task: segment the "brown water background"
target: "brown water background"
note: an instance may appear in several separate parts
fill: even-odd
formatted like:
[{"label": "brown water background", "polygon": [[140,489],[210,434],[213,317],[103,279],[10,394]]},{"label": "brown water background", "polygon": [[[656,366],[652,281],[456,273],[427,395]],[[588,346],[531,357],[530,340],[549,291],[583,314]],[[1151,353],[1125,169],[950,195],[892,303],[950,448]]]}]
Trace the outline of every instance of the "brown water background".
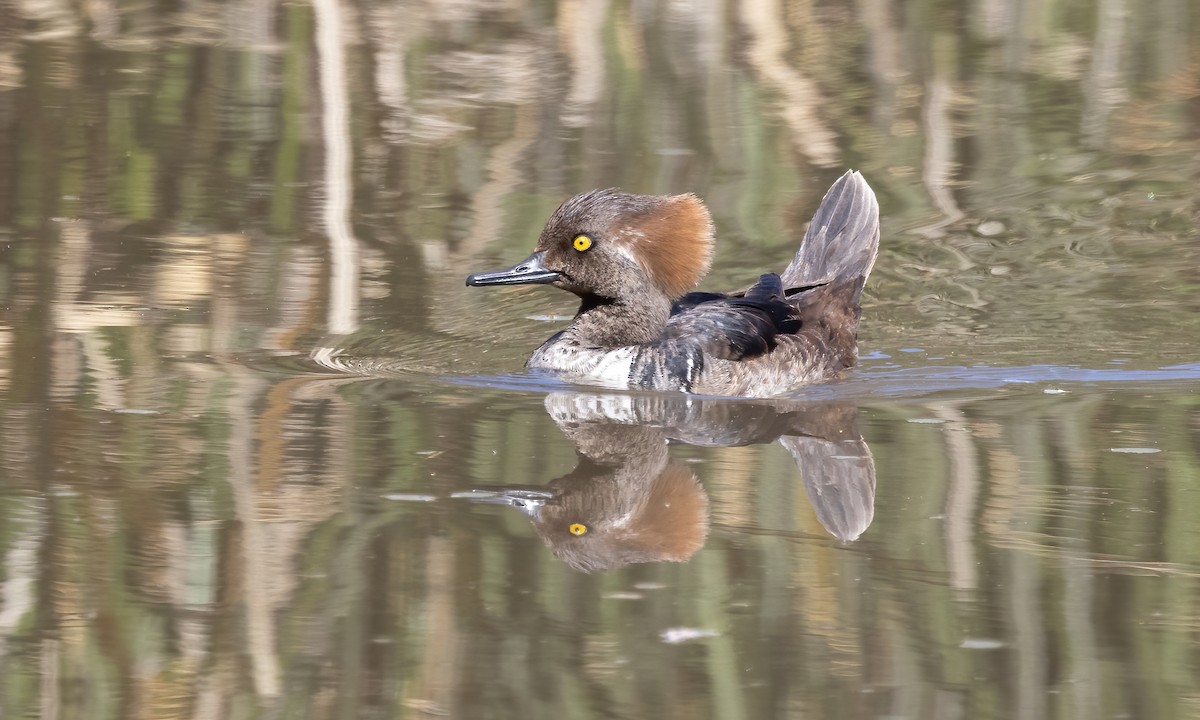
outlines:
[{"label": "brown water background", "polygon": [[[1200,1],[427,0],[423,2],[0,0],[0,716],[7,718],[1079,718],[1200,718]],[[465,273],[519,261],[556,204],[580,190],[617,185],[636,192],[697,192],[713,209],[720,243],[706,289],[734,288],[786,263],[822,193],[847,167],[862,171],[881,199],[884,244],[864,299],[863,364],[841,381],[770,404],[586,391],[521,371],[525,356],[574,312],[570,296],[547,288],[464,289]],[[548,495],[590,526],[581,539],[495,500]]]}]

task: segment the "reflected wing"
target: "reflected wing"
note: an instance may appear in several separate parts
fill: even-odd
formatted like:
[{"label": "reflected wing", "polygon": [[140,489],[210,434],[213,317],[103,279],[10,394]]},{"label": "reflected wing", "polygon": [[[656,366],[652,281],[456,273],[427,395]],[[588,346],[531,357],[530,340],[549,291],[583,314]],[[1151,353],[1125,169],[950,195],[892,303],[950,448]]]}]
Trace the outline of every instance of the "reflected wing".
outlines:
[{"label": "reflected wing", "polygon": [[818,437],[788,436],[779,440],[792,456],[799,470],[803,484],[820,522],[830,534],[844,542],[855,541],[873,522],[876,484],[875,468],[871,452],[865,441],[860,438],[833,440]]}]

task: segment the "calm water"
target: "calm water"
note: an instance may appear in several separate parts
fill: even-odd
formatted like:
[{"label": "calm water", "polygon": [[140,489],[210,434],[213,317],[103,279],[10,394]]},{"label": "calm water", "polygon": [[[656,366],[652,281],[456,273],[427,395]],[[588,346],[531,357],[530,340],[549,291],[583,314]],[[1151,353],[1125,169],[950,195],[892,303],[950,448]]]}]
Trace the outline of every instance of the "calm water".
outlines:
[{"label": "calm water", "polygon": [[[537,0],[145,4],[19,0],[0,7],[0,717],[56,718],[1029,718],[1197,718],[1200,714],[1200,7],[1196,0],[1008,2]],[[594,187],[701,194],[711,205],[721,239],[707,289],[734,288],[786,263],[824,189],[849,166],[862,171],[881,198],[884,246],[864,299],[861,366],[840,381],[771,402],[585,390],[522,372],[523,358],[574,311],[569,296],[548,288],[465,289],[464,275],[524,258],[546,216],[564,197]]]}]

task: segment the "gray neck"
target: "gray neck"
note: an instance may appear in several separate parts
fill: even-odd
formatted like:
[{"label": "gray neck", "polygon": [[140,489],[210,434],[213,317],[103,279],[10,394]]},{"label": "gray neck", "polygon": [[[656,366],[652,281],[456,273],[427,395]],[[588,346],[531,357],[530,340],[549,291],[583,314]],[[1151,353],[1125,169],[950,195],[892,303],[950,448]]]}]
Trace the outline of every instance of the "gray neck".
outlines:
[{"label": "gray neck", "polygon": [[643,344],[660,338],[670,314],[671,300],[664,294],[652,288],[645,288],[632,296],[617,300],[585,295],[575,318],[564,334],[588,346],[606,348]]}]

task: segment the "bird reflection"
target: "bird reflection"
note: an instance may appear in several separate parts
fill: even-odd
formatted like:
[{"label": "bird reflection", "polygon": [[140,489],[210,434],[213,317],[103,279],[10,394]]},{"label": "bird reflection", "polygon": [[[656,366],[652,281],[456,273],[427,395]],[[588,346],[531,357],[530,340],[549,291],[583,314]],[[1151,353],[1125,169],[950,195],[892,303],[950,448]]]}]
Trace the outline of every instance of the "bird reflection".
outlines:
[{"label": "bird reflection", "polygon": [[831,535],[844,542],[856,540],[873,521],[875,476],[872,454],[857,429],[856,406],[828,403],[789,403],[698,398],[685,396],[559,393],[546,397],[545,409],[575,446],[579,462],[573,471],[542,486],[517,485],[477,488],[453,495],[470,502],[508,505],[524,513],[552,553],[572,567],[586,572],[616,568],[635,563],[688,560],[703,544],[709,532],[709,502],[706,492],[686,464],[669,457],[669,441],[709,447],[760,444],[777,441],[791,454],[819,521]]}]

